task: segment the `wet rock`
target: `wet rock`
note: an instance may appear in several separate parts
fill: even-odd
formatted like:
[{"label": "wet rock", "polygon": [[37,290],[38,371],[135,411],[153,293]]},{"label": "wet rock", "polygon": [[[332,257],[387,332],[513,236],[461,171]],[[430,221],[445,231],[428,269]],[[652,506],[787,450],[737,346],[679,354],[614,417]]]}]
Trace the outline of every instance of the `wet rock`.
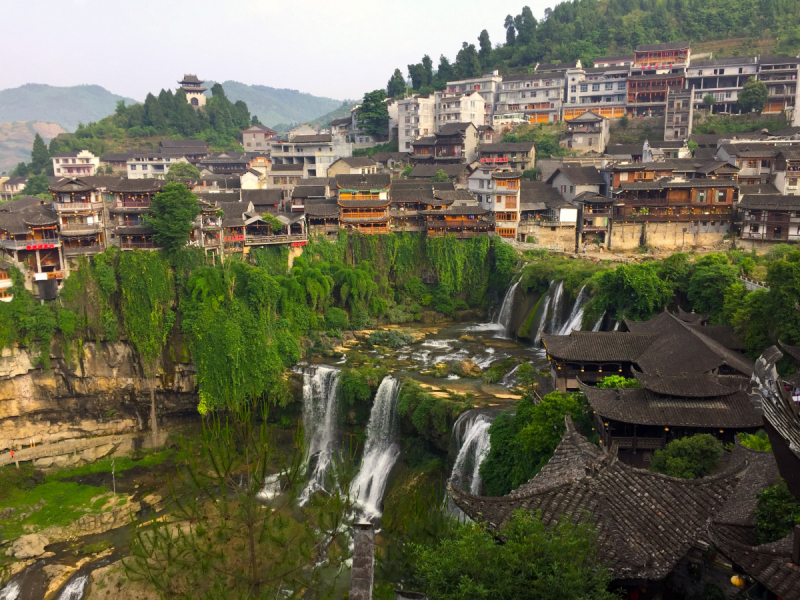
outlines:
[{"label": "wet rock", "polygon": [[477,342],[476,338],[470,335],[466,334],[459,336],[460,341],[471,342]]},{"label": "wet rock", "polygon": [[482,370],[473,360],[466,358],[457,363],[455,370],[462,375],[468,377],[474,377],[476,378],[482,376]]},{"label": "wet rock", "polygon": [[48,539],[42,535],[34,533],[22,536],[16,540],[6,552],[6,556],[13,556],[18,559],[25,559],[38,557],[45,553],[45,546],[50,543]]}]

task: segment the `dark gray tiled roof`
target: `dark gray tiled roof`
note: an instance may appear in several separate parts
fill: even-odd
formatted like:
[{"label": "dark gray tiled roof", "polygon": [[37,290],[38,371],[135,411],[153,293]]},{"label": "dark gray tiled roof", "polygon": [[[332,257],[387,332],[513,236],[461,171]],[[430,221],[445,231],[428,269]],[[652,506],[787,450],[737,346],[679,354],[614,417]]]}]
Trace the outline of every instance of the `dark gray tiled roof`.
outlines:
[{"label": "dark gray tiled roof", "polygon": [[378,173],[380,174],[342,174],[336,175],[336,185],[341,189],[367,190],[374,189],[386,189],[390,187],[391,183],[391,178],[389,174]]},{"label": "dark gray tiled roof", "polygon": [[635,51],[638,52],[665,51],[688,49],[690,48],[690,42],[686,41],[687,42],[676,42],[653,44],[636,45]]}]

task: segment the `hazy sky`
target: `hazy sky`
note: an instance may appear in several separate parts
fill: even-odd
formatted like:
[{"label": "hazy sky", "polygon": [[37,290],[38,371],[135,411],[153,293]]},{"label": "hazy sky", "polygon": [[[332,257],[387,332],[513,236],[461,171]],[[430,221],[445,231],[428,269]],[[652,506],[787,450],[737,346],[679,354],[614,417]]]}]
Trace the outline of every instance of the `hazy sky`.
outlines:
[{"label": "hazy sky", "polygon": [[140,100],[163,87],[174,87],[184,72],[197,73],[201,78],[219,81],[229,80],[293,89],[338,99],[360,97],[366,91],[385,86],[394,69],[399,67],[406,77],[406,65],[419,61],[426,52],[437,62],[441,53],[453,60],[463,41],[477,44],[478,33],[486,27],[494,45],[505,39],[504,16],[518,14],[526,3],[538,19],[555,0],[160,0],[0,0],[0,17],[4,25],[0,41],[0,90],[32,82],[56,85],[98,84],[113,92]]}]

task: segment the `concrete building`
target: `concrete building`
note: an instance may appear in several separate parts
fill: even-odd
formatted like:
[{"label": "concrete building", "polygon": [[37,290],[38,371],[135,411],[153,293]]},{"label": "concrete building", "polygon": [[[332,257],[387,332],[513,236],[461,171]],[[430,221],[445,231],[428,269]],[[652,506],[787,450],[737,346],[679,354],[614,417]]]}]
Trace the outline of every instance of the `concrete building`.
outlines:
[{"label": "concrete building", "polygon": [[494,164],[484,163],[468,178],[468,190],[478,201],[482,208],[492,214],[496,233],[502,238],[516,239],[521,216],[520,188],[521,172],[512,170],[506,166],[498,166]]},{"label": "concrete building", "polygon": [[759,67],[758,80],[766,84],[768,92],[768,98],[762,114],[775,114],[785,111],[789,117],[790,122],[796,120],[797,83],[799,64],[800,60],[795,57],[767,57],[761,56],[759,60]]},{"label": "concrete building", "polygon": [[397,103],[398,109],[398,146],[400,151],[410,152],[414,141],[420,137],[433,135],[435,128],[435,96],[422,94],[402,99]]},{"label": "concrete building", "polygon": [[269,147],[269,143],[277,137],[277,132],[261,124],[254,124],[242,131],[243,143],[244,148],[249,152],[266,152]]},{"label": "concrete building", "polygon": [[497,101],[497,95],[500,90],[502,79],[497,70],[480,77],[469,78],[447,82],[447,86],[444,92],[448,94],[467,93],[475,91],[479,93],[483,98],[485,102],[484,122],[480,124],[491,125],[493,122],[494,108]]},{"label": "concrete building", "polygon": [[712,60],[693,61],[688,67],[686,73],[685,89],[693,91],[693,102],[696,109],[701,107],[704,97],[709,94],[715,97],[715,103],[712,108],[713,113],[731,113],[735,110],[739,93],[749,78],[757,76],[758,70],[758,57],[731,57]]},{"label": "concrete building", "polygon": [[566,138],[560,141],[560,145],[581,154],[591,152],[602,154],[605,150],[610,135],[609,120],[588,110],[575,118],[566,120]]},{"label": "concrete building", "polygon": [[273,171],[276,167],[289,164],[302,165],[302,177],[309,177],[326,176],[328,168],[339,158],[352,156],[353,145],[347,142],[340,136],[333,136],[329,134],[293,135],[288,141],[277,140],[270,143],[270,155],[273,165]]},{"label": "concrete building", "polygon": [[485,99],[477,91],[458,93],[435,92],[435,128],[437,132],[441,130],[443,126],[454,123],[472,123],[476,128],[485,124]]},{"label": "concrete building", "polygon": [[307,124],[300,124],[291,129],[287,132],[287,136],[289,140],[290,140],[296,136],[300,135],[304,136],[309,135],[317,135],[319,130]]},{"label": "concrete building", "polygon": [[127,179],[163,179],[167,173],[171,164],[182,162],[189,162],[184,156],[176,157],[166,156],[156,152],[132,152],[127,162]]},{"label": "concrete building", "polygon": [[100,164],[100,159],[91,152],[86,150],[75,152],[64,152],[56,153],[52,159],[54,174],[57,177],[71,177],[92,176],[96,175]]},{"label": "concrete building", "polygon": [[28,176],[15,176],[6,178],[0,186],[0,201],[10,201],[15,195],[19,195],[27,185]]},{"label": "concrete building", "polygon": [[341,174],[373,174],[378,172],[378,165],[372,158],[366,157],[345,157],[336,160],[327,170],[327,177],[334,177]]},{"label": "concrete building", "polygon": [[606,194],[607,183],[605,179],[595,167],[569,166],[566,165],[559,168],[547,179],[547,183],[557,190],[566,201],[571,201],[577,196],[586,192],[602,195]]},{"label": "concrete building", "polygon": [[481,144],[478,148],[478,156],[481,164],[509,167],[513,170],[522,171],[534,168],[535,164],[535,146],[533,142],[526,142],[500,143]]},{"label": "concrete building", "polygon": [[667,100],[665,112],[665,125],[664,140],[687,140],[692,132],[694,104],[693,99],[693,92],[690,90],[681,91],[667,90]]},{"label": "concrete building", "polygon": [[565,81],[565,71],[560,72],[549,72],[513,75],[505,77],[502,82],[494,114],[522,114],[529,123],[555,122],[561,119]]},{"label": "concrete building", "polygon": [[630,71],[630,67],[626,65],[620,66],[608,66],[583,69],[569,78],[563,116],[565,120],[574,118],[589,110],[601,116],[608,118],[618,118],[626,114],[627,90],[627,82]]},{"label": "concrete building", "polygon": [[201,86],[205,82],[198,79],[196,75],[192,74],[185,74],[182,80],[178,82],[185,93],[187,100],[192,107],[199,108],[205,106],[206,102],[206,97],[204,93],[208,89]]}]

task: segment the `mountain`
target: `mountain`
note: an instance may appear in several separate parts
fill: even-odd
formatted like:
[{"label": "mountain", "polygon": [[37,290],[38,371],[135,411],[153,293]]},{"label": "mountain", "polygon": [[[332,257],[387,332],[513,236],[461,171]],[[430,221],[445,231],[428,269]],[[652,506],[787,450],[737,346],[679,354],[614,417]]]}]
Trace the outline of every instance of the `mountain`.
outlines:
[{"label": "mountain", "polygon": [[46,142],[66,130],[58,124],[39,121],[23,121],[0,123],[0,173],[8,173],[20,162],[29,162],[35,134],[39,133]]},{"label": "mountain", "polygon": [[[248,85],[233,81],[224,81],[222,85],[226,95],[233,102],[241,100],[246,103],[251,115],[257,115],[261,122],[269,127],[282,123],[304,123],[318,118],[342,106],[342,101],[324,97],[319,97],[289,89],[279,89],[261,85]],[[211,87],[214,82],[206,82],[207,87]]]},{"label": "mountain", "polygon": [[57,123],[68,131],[75,131],[79,122],[86,123],[96,121],[113,113],[119,100],[124,99],[129,105],[137,101],[111,93],[99,85],[85,85],[66,87],[58,87],[42,84],[26,84],[20,87],[0,90],[0,122],[31,121]]}]

